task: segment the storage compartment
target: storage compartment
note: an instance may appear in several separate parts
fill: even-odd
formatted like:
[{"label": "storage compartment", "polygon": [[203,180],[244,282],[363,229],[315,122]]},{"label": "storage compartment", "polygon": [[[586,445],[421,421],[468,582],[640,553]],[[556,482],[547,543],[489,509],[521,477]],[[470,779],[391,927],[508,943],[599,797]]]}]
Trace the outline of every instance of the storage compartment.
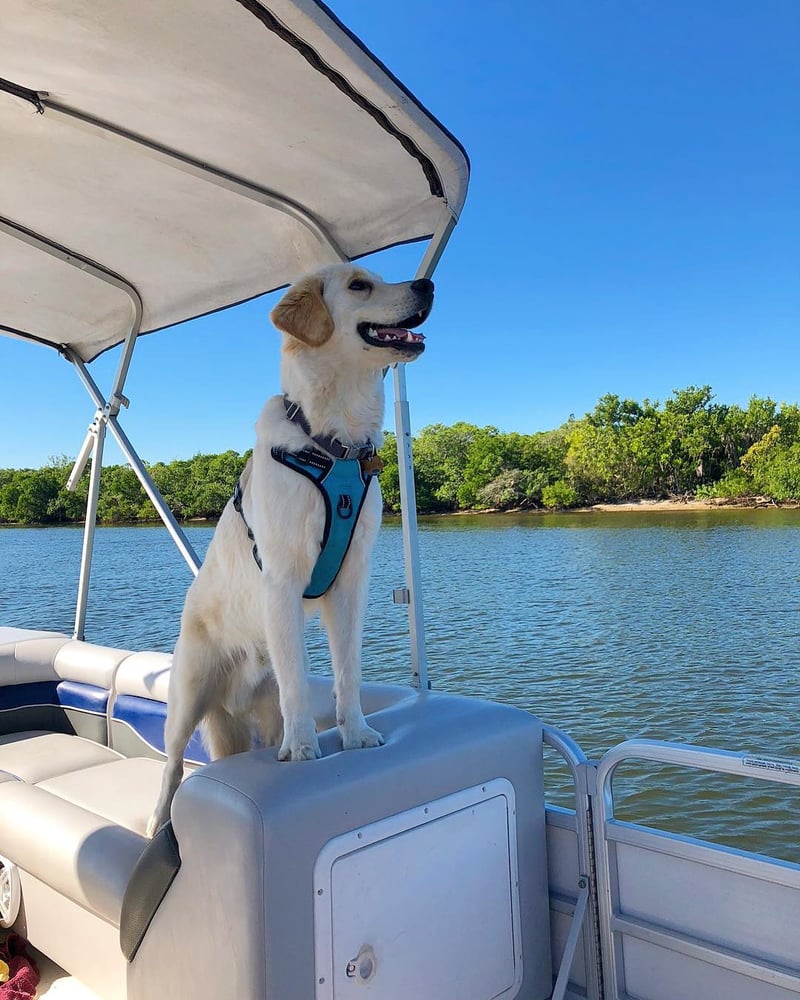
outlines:
[{"label": "storage compartment", "polygon": [[522,978],[514,788],[506,779],[496,779],[333,839],[323,848],[315,867],[314,939],[317,981],[316,1000],[337,1000],[370,995],[386,1000],[441,1000],[446,996],[464,1000],[495,1000],[516,995]]}]

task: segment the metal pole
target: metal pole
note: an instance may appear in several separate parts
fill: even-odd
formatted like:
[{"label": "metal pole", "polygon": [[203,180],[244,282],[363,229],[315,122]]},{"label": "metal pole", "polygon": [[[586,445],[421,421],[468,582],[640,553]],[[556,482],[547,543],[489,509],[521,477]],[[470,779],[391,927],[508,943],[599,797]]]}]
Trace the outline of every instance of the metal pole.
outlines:
[{"label": "metal pole", "polygon": [[[201,562],[164,499],[119,423],[115,414],[109,413],[107,420],[108,426],[129,464],[130,464],[184,559],[195,576],[198,574]],[[81,358],[67,350],[69,358],[75,367],[86,388],[99,410],[105,410],[108,405]]]},{"label": "metal pole", "polygon": [[[412,670],[412,683],[425,691],[431,686],[428,679],[417,520],[410,417],[406,388],[405,365],[394,365],[395,416],[406,583],[405,599],[408,606]],[[449,212],[430,242],[416,274],[417,278],[428,278],[432,275],[457,221]]]},{"label": "metal pole", "polygon": [[75,623],[73,638],[83,641],[85,634],[85,625],[91,567],[99,496],[106,425],[103,419],[96,417],[88,433],[94,440],[82,553],[81,560]]},{"label": "metal pole", "polygon": [[144,465],[115,417],[110,417],[109,428],[139,480],[181,554],[194,575],[198,574],[202,563]]}]

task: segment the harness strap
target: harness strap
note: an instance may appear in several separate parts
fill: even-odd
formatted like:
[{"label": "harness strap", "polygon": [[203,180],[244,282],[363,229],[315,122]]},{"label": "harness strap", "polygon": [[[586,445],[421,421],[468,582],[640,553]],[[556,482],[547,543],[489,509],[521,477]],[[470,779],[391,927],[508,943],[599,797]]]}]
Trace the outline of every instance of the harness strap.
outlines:
[{"label": "harness strap", "polygon": [[243,498],[243,492],[241,486],[241,482],[237,480],[233,496],[233,504],[235,509],[241,516],[247,530],[248,538],[254,543],[252,551],[254,559],[259,569],[263,569],[262,561],[258,551],[253,532],[248,523],[244,514],[242,502]]},{"label": "harness strap", "polygon": [[[274,459],[309,479],[321,492],[325,510],[325,523],[317,561],[303,596],[312,599],[323,596],[335,582],[350,546],[355,528],[363,506],[370,483],[379,470],[380,461],[374,458],[374,447],[370,446],[373,454],[359,458],[333,460],[329,456],[308,447],[298,452],[289,452],[281,448],[273,448],[271,454]],[[242,518],[249,538],[253,543],[253,557],[259,569],[263,571],[263,565],[254,536],[243,511],[243,493],[240,480],[234,489],[233,506]]]},{"label": "harness strap", "polygon": [[348,551],[374,473],[367,470],[359,459],[335,461],[311,448],[293,453],[280,448],[272,448],[272,458],[309,479],[321,492],[325,511],[325,524],[320,545],[320,552],[309,583],[304,592],[304,598],[317,598],[323,596],[335,582]]},{"label": "harness strap", "polygon": [[316,435],[312,434],[310,425],[299,404],[292,401],[285,395],[283,399],[287,419],[298,424],[305,433],[327,453],[340,460],[367,459],[373,458],[376,453],[375,445],[368,441],[363,446],[348,446],[337,438],[325,435]]}]

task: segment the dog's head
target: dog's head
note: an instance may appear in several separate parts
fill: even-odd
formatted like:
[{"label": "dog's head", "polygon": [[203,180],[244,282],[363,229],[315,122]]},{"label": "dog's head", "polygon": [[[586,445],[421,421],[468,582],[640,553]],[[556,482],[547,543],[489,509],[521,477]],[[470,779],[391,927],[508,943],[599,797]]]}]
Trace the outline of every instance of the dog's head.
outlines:
[{"label": "dog's head", "polygon": [[289,289],[271,313],[272,323],[291,338],[287,345],[288,349],[331,348],[351,357],[354,362],[378,368],[415,359],[424,349],[424,336],[412,331],[425,321],[432,307],[434,288],[432,280],[424,279],[393,284],[362,268],[349,264],[331,266],[300,280]]}]

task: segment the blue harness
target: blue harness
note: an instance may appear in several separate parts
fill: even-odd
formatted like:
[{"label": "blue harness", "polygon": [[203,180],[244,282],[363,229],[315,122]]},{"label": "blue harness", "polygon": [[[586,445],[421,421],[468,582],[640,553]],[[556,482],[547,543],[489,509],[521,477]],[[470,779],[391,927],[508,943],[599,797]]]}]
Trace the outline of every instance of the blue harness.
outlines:
[{"label": "blue harness", "polygon": [[[299,404],[284,396],[283,401],[287,420],[297,424],[324,452],[308,447],[294,453],[278,447],[271,450],[272,458],[311,480],[322,494],[325,512],[325,525],[320,545],[321,549],[309,583],[302,596],[312,599],[323,596],[336,580],[352,540],[353,535],[371,480],[383,468],[374,445],[369,442],[362,446],[348,446],[335,437],[314,434]],[[241,516],[253,545],[253,558],[261,571],[262,564],[253,533],[243,513],[241,484],[237,482],[233,498],[234,507]]]},{"label": "blue harness", "polygon": [[[292,453],[281,448],[272,448],[272,458],[309,479],[322,493],[325,512],[325,521],[320,552],[309,583],[304,592],[304,598],[317,598],[323,596],[336,580],[352,540],[353,534],[371,482],[378,470],[363,459],[333,459],[311,448]],[[242,506],[242,487],[237,483],[233,499],[234,507],[240,514],[247,528],[248,536],[253,543],[253,556],[260,571],[262,563],[252,531],[245,518]]]},{"label": "blue harness", "polygon": [[337,577],[351,543],[354,531],[374,473],[365,471],[359,459],[332,459],[310,447],[297,453],[274,447],[271,454],[274,459],[311,480],[321,493],[325,509],[325,522],[320,552],[309,583],[304,593],[304,598],[319,598],[327,592]]}]

